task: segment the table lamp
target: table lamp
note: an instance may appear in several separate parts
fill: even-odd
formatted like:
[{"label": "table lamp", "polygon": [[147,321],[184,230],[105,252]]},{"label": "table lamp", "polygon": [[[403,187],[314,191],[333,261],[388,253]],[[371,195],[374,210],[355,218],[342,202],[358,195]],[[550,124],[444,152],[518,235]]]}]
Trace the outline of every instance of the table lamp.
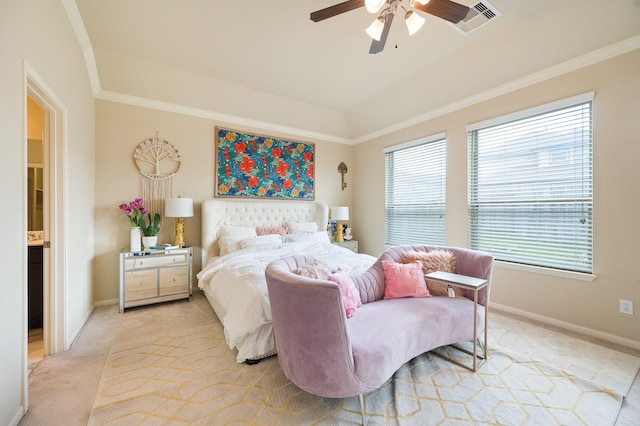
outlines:
[{"label": "table lamp", "polygon": [[331,219],[337,221],[337,231],[335,241],[338,242],[344,242],[343,231],[343,226],[342,221],[346,221],[349,220],[349,208],[345,206],[338,207],[331,207]]},{"label": "table lamp", "polygon": [[165,199],[165,216],[175,218],[175,236],[174,245],[182,248],[185,246],[184,239],[184,218],[189,217],[193,217],[193,198],[182,198],[171,198]]}]

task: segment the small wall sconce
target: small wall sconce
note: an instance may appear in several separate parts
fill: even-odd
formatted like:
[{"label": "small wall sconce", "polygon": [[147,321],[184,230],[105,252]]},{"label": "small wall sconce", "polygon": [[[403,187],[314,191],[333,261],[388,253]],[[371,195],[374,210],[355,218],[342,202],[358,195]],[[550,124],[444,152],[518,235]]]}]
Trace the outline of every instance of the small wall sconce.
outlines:
[{"label": "small wall sconce", "polygon": [[342,177],[342,181],[341,188],[343,191],[347,186],[347,184],[344,179],[345,172],[346,174],[348,170],[346,164],[343,162],[341,162],[338,166],[338,170],[340,174],[341,172]]}]

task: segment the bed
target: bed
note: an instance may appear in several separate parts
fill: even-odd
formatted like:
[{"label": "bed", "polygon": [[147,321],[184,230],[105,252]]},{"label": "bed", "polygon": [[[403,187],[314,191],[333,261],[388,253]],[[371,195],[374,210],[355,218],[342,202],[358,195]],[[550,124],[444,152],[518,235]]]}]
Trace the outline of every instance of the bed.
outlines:
[{"label": "bed", "polygon": [[236,358],[238,362],[255,362],[276,353],[276,348],[264,270],[271,261],[293,254],[308,254],[329,265],[333,271],[339,269],[353,275],[365,271],[377,259],[365,254],[357,254],[331,243],[327,234],[328,208],[324,203],[305,201],[293,201],[233,200],[209,199],[202,202],[202,270],[197,274],[198,284],[224,327],[225,338],[230,349],[237,351]]}]

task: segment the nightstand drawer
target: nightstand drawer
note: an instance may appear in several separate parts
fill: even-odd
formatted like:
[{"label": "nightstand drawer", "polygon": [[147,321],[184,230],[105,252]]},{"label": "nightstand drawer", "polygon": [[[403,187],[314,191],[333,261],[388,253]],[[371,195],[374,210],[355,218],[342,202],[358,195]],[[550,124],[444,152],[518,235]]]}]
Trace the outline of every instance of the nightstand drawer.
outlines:
[{"label": "nightstand drawer", "polygon": [[163,295],[179,293],[184,293],[188,291],[188,269],[185,267],[173,267],[159,270],[159,294]]},{"label": "nightstand drawer", "polygon": [[151,297],[155,297],[157,294],[157,270],[145,270],[141,271],[125,272],[125,282],[126,300],[132,300]]},{"label": "nightstand drawer", "polygon": [[157,256],[137,256],[125,259],[125,270],[139,269],[144,268],[152,268],[162,266],[185,264],[186,265],[188,261],[187,257],[188,253],[182,253],[178,254]]}]

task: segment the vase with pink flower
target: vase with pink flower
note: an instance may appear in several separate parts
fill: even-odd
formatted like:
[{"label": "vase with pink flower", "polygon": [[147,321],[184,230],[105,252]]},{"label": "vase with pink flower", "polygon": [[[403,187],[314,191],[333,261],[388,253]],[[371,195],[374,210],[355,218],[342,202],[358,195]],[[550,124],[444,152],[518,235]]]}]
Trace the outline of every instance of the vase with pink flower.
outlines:
[{"label": "vase with pink flower", "polygon": [[139,252],[142,250],[141,239],[142,236],[141,225],[144,225],[144,216],[147,212],[147,210],[144,206],[144,200],[141,198],[137,198],[127,204],[124,203],[119,205],[119,209],[126,214],[131,224],[130,237],[130,246],[129,248],[131,252]]}]

